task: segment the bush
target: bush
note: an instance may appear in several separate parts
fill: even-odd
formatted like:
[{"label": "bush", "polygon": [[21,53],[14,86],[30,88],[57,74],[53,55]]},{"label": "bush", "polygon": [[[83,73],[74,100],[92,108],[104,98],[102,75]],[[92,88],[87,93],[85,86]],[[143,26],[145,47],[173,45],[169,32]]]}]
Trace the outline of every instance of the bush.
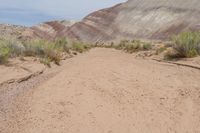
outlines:
[{"label": "bush", "polygon": [[129,43],[126,45],[125,46],[124,50],[130,53],[132,53],[140,50],[141,46],[141,44],[139,43]]},{"label": "bush", "polygon": [[115,45],[113,46],[117,49],[124,50],[127,52],[131,53],[140,51],[149,50],[153,47],[152,46],[151,43],[145,42],[143,42],[139,40],[131,40],[133,41],[126,40],[122,40],[118,45]]},{"label": "bush", "polygon": [[92,48],[92,46],[88,44],[83,44],[85,51],[86,51]]},{"label": "bush", "polygon": [[7,44],[6,44],[9,49],[10,49],[10,54],[11,52],[10,56],[12,57],[15,57],[23,55],[23,54],[25,50],[25,48],[20,42],[12,40],[11,41],[7,41]]},{"label": "bush", "polygon": [[81,43],[75,42],[73,42],[72,46],[72,50],[82,53],[84,51],[84,47]]},{"label": "bush", "polygon": [[38,56],[43,57],[45,54],[45,49],[46,45],[48,45],[46,41],[40,40],[32,40],[30,41],[24,42],[25,51],[24,52],[25,56],[32,56],[36,57]]},{"label": "bush", "polygon": [[176,36],[172,37],[173,44],[173,48],[176,52],[177,53],[179,58],[190,58],[200,55],[200,32],[183,32]]},{"label": "bush", "polygon": [[129,42],[128,40],[121,40],[119,44],[115,46],[115,48],[121,50],[119,49],[124,49],[125,47]]},{"label": "bush", "polygon": [[0,64],[5,64],[8,60],[8,58],[10,54],[10,49],[5,45],[1,43],[0,44]]},{"label": "bush", "polygon": [[148,50],[152,49],[152,47],[151,43],[145,42],[143,42],[142,49],[144,50]]},{"label": "bush", "polygon": [[51,61],[55,62],[55,64],[59,65],[61,58],[61,54],[60,54],[62,51],[64,47],[58,46],[56,46],[57,43],[50,42],[43,40],[35,40],[27,42],[24,44],[25,48],[24,54],[27,56],[33,56],[42,58],[46,58]]},{"label": "bush", "polygon": [[40,58],[40,63],[41,63],[49,67],[51,67],[51,63],[50,59],[46,58],[42,58],[41,60]]},{"label": "bush", "polygon": [[3,63],[7,61],[9,57],[25,56],[29,56],[38,57],[42,59],[41,62],[43,62],[45,64],[49,65],[48,61],[49,62],[53,62],[58,65],[60,64],[61,59],[64,52],[70,53],[70,49],[71,50],[81,53],[91,48],[90,45],[85,44],[81,42],[76,41],[69,44],[65,38],[59,38],[54,41],[38,40],[33,40],[25,41],[21,43],[13,40],[1,40],[0,38],[0,63]]},{"label": "bush", "polygon": [[43,58],[47,58],[47,59],[51,61],[49,62],[54,62],[55,64],[60,65],[61,58],[61,54],[57,51],[55,51],[51,49],[45,49],[45,54]]},{"label": "bush", "polygon": [[165,54],[164,55],[164,59],[167,60],[171,60],[179,58],[179,54],[175,51],[172,49],[167,49]]},{"label": "bush", "polygon": [[55,42],[55,49],[59,50],[60,51],[69,53],[70,52],[70,48],[66,39],[67,38],[58,38],[60,39],[56,39]]},{"label": "bush", "polygon": [[163,46],[157,49],[156,50],[156,55],[160,54],[161,53],[162,53],[167,50],[167,47]]},{"label": "bush", "polygon": [[82,43],[83,42],[79,42],[75,41],[77,42],[72,42],[72,47],[71,45],[72,49],[73,50],[77,52],[82,53],[90,49],[91,48],[90,45]]}]

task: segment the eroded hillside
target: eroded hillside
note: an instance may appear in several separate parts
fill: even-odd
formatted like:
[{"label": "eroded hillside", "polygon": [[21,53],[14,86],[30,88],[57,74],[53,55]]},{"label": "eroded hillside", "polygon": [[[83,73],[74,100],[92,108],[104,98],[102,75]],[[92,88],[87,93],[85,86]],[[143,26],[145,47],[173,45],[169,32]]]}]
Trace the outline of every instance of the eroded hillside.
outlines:
[{"label": "eroded hillside", "polygon": [[129,38],[134,39],[132,38],[153,39],[159,39],[163,40],[168,39],[171,35],[176,34],[182,31],[187,30],[196,30],[200,29],[199,19],[200,3],[198,0],[175,0],[177,1],[171,0],[128,0],[128,2],[116,5],[116,6],[98,11],[92,13],[85,17],[82,21],[75,24],[65,31],[63,35],[73,38],[85,41],[89,41],[93,42],[100,41],[105,41],[118,40],[124,38]]},{"label": "eroded hillside", "polygon": [[35,25],[31,27],[27,27],[23,26],[8,24],[0,24],[0,36],[1,38],[10,39],[16,39],[20,40],[35,39],[37,38],[42,39],[51,40],[55,39],[55,38],[60,36],[60,34],[63,30],[64,28],[65,30],[67,29],[76,22],[74,21],[63,20],[61,21],[53,21],[45,22]]},{"label": "eroded hillside", "polygon": [[56,37],[60,37],[60,34],[61,36],[63,30],[65,29],[66,30],[72,25],[76,22],[74,21],[70,21],[65,20],[61,21],[52,21],[46,22],[33,26],[29,28],[24,32],[23,33],[23,37],[28,38],[39,38],[48,40],[52,40],[56,38]]},{"label": "eroded hillside", "polygon": [[125,38],[130,39],[151,39],[166,40],[174,34],[177,34],[183,31],[188,30],[200,30],[200,19],[199,15],[200,9],[200,2],[197,0],[139,0],[128,0],[127,2],[116,5],[112,7],[100,10],[92,13],[86,16],[83,20],[79,22],[69,21],[56,21],[46,22],[32,27],[25,30],[26,31],[15,29],[20,34],[22,38],[32,38],[53,39],[57,37],[65,37],[79,40],[89,42],[98,42],[113,41],[120,40]]}]

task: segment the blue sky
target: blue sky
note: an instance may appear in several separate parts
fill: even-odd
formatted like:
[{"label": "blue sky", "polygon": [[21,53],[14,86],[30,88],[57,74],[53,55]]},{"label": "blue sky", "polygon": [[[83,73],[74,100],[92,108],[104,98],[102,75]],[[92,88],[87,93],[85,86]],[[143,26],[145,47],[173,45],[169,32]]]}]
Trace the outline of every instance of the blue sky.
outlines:
[{"label": "blue sky", "polygon": [[126,1],[127,0],[0,0],[0,23],[4,23],[17,24],[29,26],[42,22],[51,20],[60,19],[79,20],[83,18],[85,16],[93,11],[97,10],[102,8],[109,7],[118,3]]}]

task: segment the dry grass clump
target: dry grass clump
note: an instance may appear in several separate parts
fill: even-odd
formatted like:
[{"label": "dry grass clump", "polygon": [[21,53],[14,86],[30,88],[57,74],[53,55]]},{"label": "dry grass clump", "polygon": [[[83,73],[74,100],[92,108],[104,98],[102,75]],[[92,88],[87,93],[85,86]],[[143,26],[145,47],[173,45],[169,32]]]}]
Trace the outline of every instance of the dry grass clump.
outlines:
[{"label": "dry grass clump", "polygon": [[71,45],[71,49],[74,51],[81,53],[82,53],[90,49],[91,47],[91,46],[82,42],[74,41],[73,41]]},{"label": "dry grass clump", "polygon": [[158,55],[162,53],[167,50],[167,47],[166,46],[163,46],[159,47],[157,50],[156,48],[156,53],[154,54]]},{"label": "dry grass clump", "polygon": [[22,55],[25,49],[23,45],[20,43],[16,41],[10,40],[0,39],[0,63],[3,64],[7,63],[9,57],[16,57]]},{"label": "dry grass clump", "polygon": [[57,49],[59,51],[70,53],[70,49],[69,42],[65,39],[67,38],[59,38],[54,41],[55,45],[55,49]]},{"label": "dry grass clump", "polygon": [[50,64],[50,62],[54,62],[55,64],[59,65],[62,57],[63,53],[70,53],[71,50],[77,52],[81,53],[86,51],[86,50],[90,49],[90,46],[81,42],[77,42],[79,41],[69,43],[65,38],[59,38],[54,41],[38,40],[31,40],[23,42],[21,42],[10,40],[0,40],[0,63],[2,64],[7,62],[9,57],[16,57],[21,56],[19,57],[29,56],[36,57],[40,58],[42,63],[47,65],[48,67]]},{"label": "dry grass clump", "polygon": [[59,50],[56,45],[56,43],[51,42],[43,40],[31,40],[33,41],[28,41],[23,43],[23,44],[25,48],[24,52],[24,56],[30,56],[42,58],[46,58],[44,59],[51,61],[49,62],[53,62],[58,65],[59,65],[61,58],[61,52],[63,51],[59,51]]},{"label": "dry grass clump", "polygon": [[5,40],[0,40],[0,64],[5,64],[8,60],[8,58],[11,52],[10,50],[6,45],[4,41]]},{"label": "dry grass clump", "polygon": [[168,58],[190,58],[195,57],[199,55],[200,55],[200,32],[194,32],[190,31],[188,32],[184,32],[179,34],[179,35],[172,37],[173,47],[172,45],[174,52],[171,52],[167,54]]},{"label": "dry grass clump", "polygon": [[123,40],[118,43],[120,44],[113,46],[117,49],[123,50],[129,53],[131,53],[141,51],[150,50],[152,47],[151,43],[147,42],[143,42],[139,40],[131,40],[133,41],[127,40]]},{"label": "dry grass clump", "polygon": [[6,41],[5,39],[5,45],[9,48],[10,52],[10,57],[17,57],[23,54],[25,50],[25,48],[23,44],[17,41],[11,40]]}]

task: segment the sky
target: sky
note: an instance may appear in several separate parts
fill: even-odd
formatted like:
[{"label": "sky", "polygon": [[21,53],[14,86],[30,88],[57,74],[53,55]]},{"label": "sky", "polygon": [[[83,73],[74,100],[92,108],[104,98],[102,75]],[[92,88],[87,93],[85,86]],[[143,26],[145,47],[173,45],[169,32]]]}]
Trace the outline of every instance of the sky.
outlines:
[{"label": "sky", "polygon": [[0,23],[5,23],[21,25],[29,26],[40,23],[45,21],[56,20],[64,20],[62,19],[71,20],[81,20],[83,17],[92,12],[103,8],[109,7],[118,3],[126,1],[127,0],[0,0]]}]

